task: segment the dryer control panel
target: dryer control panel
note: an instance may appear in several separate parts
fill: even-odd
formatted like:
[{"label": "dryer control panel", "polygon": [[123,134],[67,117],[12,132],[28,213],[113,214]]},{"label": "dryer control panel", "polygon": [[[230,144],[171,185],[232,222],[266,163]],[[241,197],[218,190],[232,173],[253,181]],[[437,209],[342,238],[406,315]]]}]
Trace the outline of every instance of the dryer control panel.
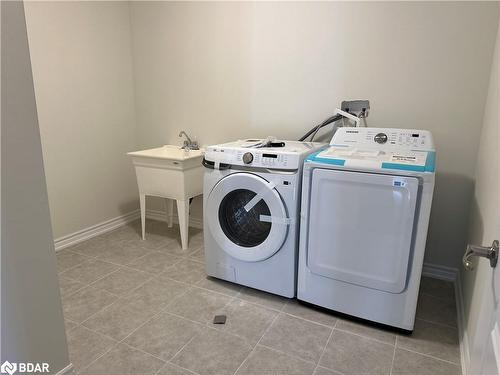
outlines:
[{"label": "dryer control panel", "polygon": [[384,149],[388,150],[393,149],[403,149],[419,151],[425,151],[434,150],[434,145],[431,133],[425,130],[406,129],[378,128],[343,127],[338,129],[331,141],[329,145],[341,147],[348,147]]}]

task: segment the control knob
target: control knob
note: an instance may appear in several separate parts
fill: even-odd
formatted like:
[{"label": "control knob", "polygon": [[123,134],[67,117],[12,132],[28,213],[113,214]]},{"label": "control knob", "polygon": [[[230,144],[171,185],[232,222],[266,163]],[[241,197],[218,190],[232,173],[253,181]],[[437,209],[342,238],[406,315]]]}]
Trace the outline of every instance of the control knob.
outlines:
[{"label": "control knob", "polygon": [[384,133],[379,133],[375,135],[374,140],[376,142],[380,144],[385,144],[387,142],[388,138],[386,134]]},{"label": "control knob", "polygon": [[253,157],[252,153],[248,152],[247,152],[243,154],[242,159],[245,164],[249,164],[252,163],[253,159]]}]

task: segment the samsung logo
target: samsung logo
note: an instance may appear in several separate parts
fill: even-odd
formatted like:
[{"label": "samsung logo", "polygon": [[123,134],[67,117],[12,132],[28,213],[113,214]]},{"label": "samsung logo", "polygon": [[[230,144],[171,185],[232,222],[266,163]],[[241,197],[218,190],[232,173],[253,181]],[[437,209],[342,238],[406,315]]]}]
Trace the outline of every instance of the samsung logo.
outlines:
[{"label": "samsung logo", "polygon": [[346,130],[346,133],[355,134],[359,133],[359,131],[355,130]]}]

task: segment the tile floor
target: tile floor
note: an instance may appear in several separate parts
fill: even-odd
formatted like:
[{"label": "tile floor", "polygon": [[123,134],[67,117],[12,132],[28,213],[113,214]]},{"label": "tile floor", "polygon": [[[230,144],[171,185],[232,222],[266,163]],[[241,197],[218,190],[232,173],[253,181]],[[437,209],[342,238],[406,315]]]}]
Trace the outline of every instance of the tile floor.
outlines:
[{"label": "tile floor", "polygon": [[[61,291],[71,360],[78,374],[97,375],[155,375],[308,375],[358,375],[371,374],[412,375],[429,374],[452,375],[461,373],[453,285],[437,280],[423,278],[414,333],[410,336],[395,333],[317,310],[287,299],[205,277],[202,231],[191,229],[190,251],[181,251],[177,226],[169,230],[164,222],[147,222],[147,241],[140,241],[138,222],[61,251],[57,255]],[[227,324],[212,325],[213,315],[221,313],[227,314]]]}]

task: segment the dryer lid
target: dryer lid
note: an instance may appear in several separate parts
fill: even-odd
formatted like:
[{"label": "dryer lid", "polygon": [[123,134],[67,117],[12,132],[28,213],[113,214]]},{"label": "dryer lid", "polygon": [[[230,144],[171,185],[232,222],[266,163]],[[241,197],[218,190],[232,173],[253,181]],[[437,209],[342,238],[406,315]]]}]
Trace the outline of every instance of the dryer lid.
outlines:
[{"label": "dryer lid", "polygon": [[414,172],[435,172],[435,151],[431,133],[425,130],[378,128],[340,128],[333,137],[328,149],[310,155],[306,161],[335,165],[342,167],[351,167],[357,169],[364,169],[372,171],[399,170]]},{"label": "dryer lid", "polygon": [[353,147],[346,148],[333,146],[326,150],[311,155],[307,160],[321,163],[337,165],[341,166],[374,170],[382,170],[391,169],[421,172],[435,172],[435,152],[431,151],[422,151],[400,150],[388,151],[368,149],[360,149]]}]

